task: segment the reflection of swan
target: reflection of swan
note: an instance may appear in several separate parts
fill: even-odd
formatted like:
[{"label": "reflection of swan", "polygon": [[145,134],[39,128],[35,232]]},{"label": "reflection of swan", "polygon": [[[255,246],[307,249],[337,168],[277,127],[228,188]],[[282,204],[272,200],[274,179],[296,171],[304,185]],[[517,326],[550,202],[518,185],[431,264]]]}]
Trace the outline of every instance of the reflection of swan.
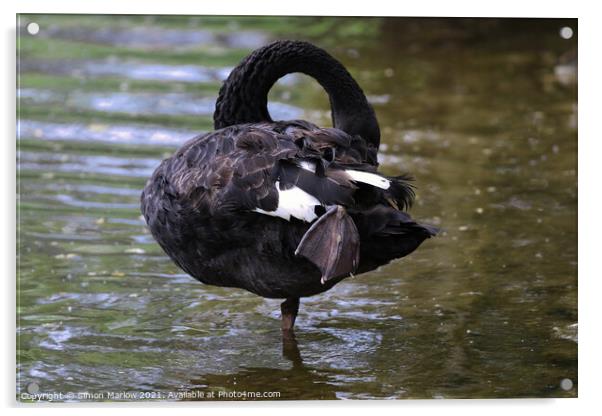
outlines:
[{"label": "reflection of swan", "polygon": [[297,341],[294,333],[290,332],[285,332],[286,335],[282,338],[282,353],[283,357],[289,360],[293,363],[293,367],[301,367],[303,364],[302,358],[299,350]]},{"label": "reflection of swan", "polygon": [[[379,127],[373,110],[359,86],[343,66],[323,50],[304,42],[281,41],[273,43],[254,52],[233,70],[220,91],[214,116],[216,130],[191,140],[157,168],[142,194],[142,211],[153,235],[162,247],[181,268],[202,282],[220,286],[240,287],[264,297],[287,299],[282,305],[282,327],[285,332],[292,330],[299,306],[299,298],[324,292],[352,273],[368,271],[410,253],[435,232],[434,228],[416,223],[402,210],[409,206],[414,194],[405,177],[385,177],[377,173],[376,155],[380,139]],[[267,96],[270,89],[279,78],[290,72],[302,72],[314,77],[329,94],[335,128],[321,128],[305,121],[272,122],[267,109]]]},{"label": "reflection of swan", "polygon": [[[297,343],[293,336],[283,338],[283,356],[292,362],[292,367],[288,369],[270,368],[259,368],[255,367],[243,368],[238,372],[233,374],[205,374],[195,379],[191,380],[191,384],[202,387],[190,391],[203,392],[206,399],[207,392],[213,391],[236,392],[279,392],[280,397],[245,397],[248,399],[257,399],[270,400],[337,399],[336,393],[340,388],[332,384],[332,379],[336,376],[340,376],[340,371],[334,370],[321,370],[310,368],[304,365]],[[231,399],[243,399],[244,397],[231,397]],[[200,394],[196,394],[194,398],[199,398]],[[221,397],[213,397],[218,400]]]}]

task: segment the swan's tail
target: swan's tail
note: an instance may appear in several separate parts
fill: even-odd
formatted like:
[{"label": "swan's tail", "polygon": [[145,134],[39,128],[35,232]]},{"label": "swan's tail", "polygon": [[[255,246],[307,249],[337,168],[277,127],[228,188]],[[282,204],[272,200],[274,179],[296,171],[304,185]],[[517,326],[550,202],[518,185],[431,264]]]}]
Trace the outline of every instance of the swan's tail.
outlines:
[{"label": "swan's tail", "polygon": [[377,206],[368,210],[352,214],[354,221],[357,226],[360,237],[360,273],[371,270],[390,261],[407,256],[415,250],[427,239],[436,235],[440,230],[436,227],[416,222],[405,212],[384,206]]}]

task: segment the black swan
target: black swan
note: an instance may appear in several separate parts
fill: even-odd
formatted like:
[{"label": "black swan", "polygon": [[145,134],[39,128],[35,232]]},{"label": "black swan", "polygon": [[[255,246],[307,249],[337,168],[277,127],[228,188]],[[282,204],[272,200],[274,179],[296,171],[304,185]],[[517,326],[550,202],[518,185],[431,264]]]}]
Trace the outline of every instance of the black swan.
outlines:
[{"label": "black swan", "polygon": [[[385,177],[376,172],[380,132],[375,114],[357,83],[343,66],[325,51],[307,42],[295,41],[278,41],[254,51],[233,70],[219,92],[214,115],[214,131],[191,139],[172,156],[161,163],[147,183],[141,197],[141,210],[154,238],[179,267],[203,283],[245,289],[262,297],[286,299],[281,306],[283,332],[292,331],[299,306],[299,299],[326,291],[348,276],[369,271],[412,252],[426,239],[436,234],[436,227],[415,223],[405,211],[415,197],[407,177]],[[334,128],[321,128],[306,121],[272,121],[267,108],[267,93],[279,78],[295,71],[314,77],[329,94]]]}]

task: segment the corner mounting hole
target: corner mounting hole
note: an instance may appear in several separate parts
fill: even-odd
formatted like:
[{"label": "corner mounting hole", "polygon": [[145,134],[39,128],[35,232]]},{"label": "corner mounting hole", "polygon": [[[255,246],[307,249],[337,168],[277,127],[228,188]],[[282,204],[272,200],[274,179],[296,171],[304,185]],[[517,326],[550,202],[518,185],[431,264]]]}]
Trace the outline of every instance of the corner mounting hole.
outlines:
[{"label": "corner mounting hole", "polygon": [[573,30],[571,27],[565,26],[560,29],[560,35],[562,38],[567,40],[572,38],[573,36]]},{"label": "corner mounting hole", "polygon": [[562,379],[560,383],[560,386],[563,390],[568,391],[572,389],[573,387],[573,383],[571,379],[565,378],[566,379]]},{"label": "corner mounting hole", "polygon": [[32,22],[28,24],[26,28],[28,33],[31,35],[35,35],[39,33],[40,28],[38,24],[34,22]]}]

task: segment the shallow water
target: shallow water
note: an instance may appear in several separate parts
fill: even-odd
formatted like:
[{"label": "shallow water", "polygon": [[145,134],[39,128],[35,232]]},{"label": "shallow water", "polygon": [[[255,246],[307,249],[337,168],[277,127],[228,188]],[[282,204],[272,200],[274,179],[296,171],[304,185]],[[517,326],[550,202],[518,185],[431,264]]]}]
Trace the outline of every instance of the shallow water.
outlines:
[{"label": "shallow water", "polygon": [[[146,392],[143,398],[191,399],[252,391],[279,392],[279,399],[537,397],[575,397],[577,393],[577,102],[575,70],[576,34],[570,41],[559,36],[560,27],[569,26],[577,33],[576,20],[490,20],[258,18],[25,16],[19,22],[37,21],[42,29],[35,37],[21,29],[19,39],[18,251],[17,393],[88,393],[54,400],[108,400],[111,392]],[[244,291],[202,285],[180,271],[163,253],[146,229],[138,208],[139,192],[156,165],[190,137],[211,129],[211,111],[222,78],[251,49],[277,38],[300,38],[316,42],[341,59],[361,84],[377,112],[382,131],[381,170],[387,174],[414,173],[418,198],[411,215],[444,230],[408,258],[343,282],[325,294],[303,300],[297,326],[297,344],[280,342],[279,301],[262,299]],[[277,119],[303,118],[329,126],[328,102],[320,86],[298,74],[281,80],[270,94],[270,113]],[[570,390],[559,387],[562,379],[573,381]]]}]

